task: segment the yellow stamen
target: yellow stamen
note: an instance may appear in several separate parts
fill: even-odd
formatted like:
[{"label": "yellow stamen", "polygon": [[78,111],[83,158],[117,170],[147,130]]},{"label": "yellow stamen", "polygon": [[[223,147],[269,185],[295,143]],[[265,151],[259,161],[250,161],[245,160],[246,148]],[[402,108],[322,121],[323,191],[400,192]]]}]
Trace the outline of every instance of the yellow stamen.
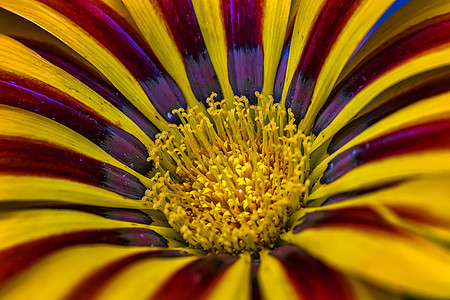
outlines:
[{"label": "yellow stamen", "polygon": [[191,246],[215,253],[227,253],[258,252],[266,248],[273,248],[286,228],[286,224],[292,213],[301,208],[303,198],[308,189],[309,159],[312,138],[304,135],[295,124],[293,113],[279,104],[274,104],[272,97],[263,97],[257,93],[260,105],[250,105],[248,100],[244,97],[214,102],[215,93],[207,101],[209,107],[206,115],[194,108],[187,112],[182,109],[174,111],[182,121],[182,125],[170,127],[169,132],[160,133],[148,160],[154,161],[157,172],[152,179],[153,184],[146,192],[144,200],[150,202],[153,208],[163,212],[174,229],[178,231]]}]

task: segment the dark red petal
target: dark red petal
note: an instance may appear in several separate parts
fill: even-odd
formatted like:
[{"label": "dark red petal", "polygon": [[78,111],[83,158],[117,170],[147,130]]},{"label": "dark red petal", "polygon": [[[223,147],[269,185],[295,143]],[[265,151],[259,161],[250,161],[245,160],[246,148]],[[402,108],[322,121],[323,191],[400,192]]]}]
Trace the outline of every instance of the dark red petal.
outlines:
[{"label": "dark red petal", "polygon": [[245,96],[251,100],[251,102],[255,102],[256,98],[253,92],[262,90],[263,82],[263,69],[262,30],[262,0],[222,0],[222,10],[228,46],[228,64],[229,80],[235,94]]},{"label": "dark red petal", "polygon": [[348,102],[360,91],[383,74],[409,59],[434,48],[442,46],[450,42],[450,14],[438,16],[418,24],[407,31],[390,40],[388,44],[383,45],[372,53],[350,72],[333,90],[316,119],[313,131],[316,135],[331,123],[331,122]]},{"label": "dark red petal", "polygon": [[154,139],[159,130],[113,86],[109,82],[105,81],[101,75],[95,70],[87,68],[61,51],[41,42],[17,37],[14,38],[28,47],[53,64],[59,67],[75,77],[100,95],[121,111],[133,121],[137,125],[150,137]]},{"label": "dark red petal", "polygon": [[304,50],[288,91],[286,102],[286,107],[291,107],[298,121],[303,118],[309,105],[315,87],[316,81],[327,57],[339,34],[362,0],[347,1],[345,0],[328,0],[324,4],[313,25],[310,34],[307,38]]},{"label": "dark red petal", "polygon": [[196,98],[202,101],[206,104],[206,99],[214,92],[218,94],[218,100],[223,98],[221,87],[212,64],[198,24],[192,4],[190,0],[180,0],[176,1],[170,0],[157,0],[157,1],[180,53],[183,56],[187,74],[194,94]]},{"label": "dark red petal", "polygon": [[25,243],[0,251],[0,285],[13,276],[26,268],[39,259],[56,251],[68,247],[76,245],[95,244],[99,243],[106,244],[157,247],[167,247],[168,241],[157,233],[151,230],[142,228],[122,228],[120,229],[111,229],[91,230],[74,232],[43,238]]},{"label": "dark red petal", "polygon": [[199,259],[189,264],[178,271],[164,283],[152,297],[152,299],[179,300],[199,299],[207,296],[210,289],[219,281],[225,270],[235,262],[238,258],[227,255],[223,255],[215,256],[211,255]]},{"label": "dark red petal", "polygon": [[[382,104],[371,111],[355,119],[342,128],[339,132],[334,135],[331,142],[328,147],[328,153],[331,154],[337,150],[346,143],[377,122],[397,111],[409,105],[424,99],[446,92],[450,90],[450,73],[447,68],[442,68],[442,69],[429,72],[416,81],[414,85],[409,88],[411,89],[399,94],[394,94],[394,96]],[[398,89],[398,85],[396,85],[386,91],[386,93],[390,93],[393,90]]]},{"label": "dark red petal", "polygon": [[108,121],[75,99],[66,94],[60,92],[42,82],[34,81],[12,74],[2,72],[0,82],[0,104],[6,104],[37,113],[51,119],[72,129],[90,140],[116,159],[134,169],[142,174],[147,174],[152,166],[146,162],[148,154],[146,147],[136,138]]},{"label": "dark red petal", "polygon": [[280,261],[288,276],[291,283],[302,299],[314,300],[331,299],[335,300],[356,299],[349,284],[341,274],[336,271],[329,268],[321,262],[311,257],[303,250],[297,246],[287,245],[270,253]]},{"label": "dark red petal", "polygon": [[355,146],[339,154],[329,162],[320,182],[324,184],[328,184],[344,175],[346,173],[360,165],[382,159],[398,155],[424,151],[450,148],[450,118],[429,123],[421,124],[399,130]]},{"label": "dark red petal", "polygon": [[114,166],[103,163],[75,152],[42,142],[26,139],[0,136],[0,174],[15,175],[28,175],[61,178],[84,183],[107,189],[132,199],[141,199],[145,193],[146,187],[133,175]]},{"label": "dark red petal", "polygon": [[126,20],[101,1],[97,0],[77,0],[69,1],[47,0],[39,0],[44,4],[50,7],[65,16],[88,33],[108,50],[129,70],[138,81],[151,100],[155,107],[166,120],[176,122],[178,118],[172,114],[172,110],[181,107],[186,108],[186,101],[179,88],[172,79],[165,71],[148,46],[141,37]]},{"label": "dark red petal", "polygon": [[103,289],[114,276],[134,263],[144,260],[155,258],[167,258],[185,256],[188,254],[184,252],[173,250],[160,250],[156,251],[152,251],[134,254],[113,262],[90,275],[86,278],[76,287],[69,294],[65,300],[77,300],[94,299],[98,293]]}]

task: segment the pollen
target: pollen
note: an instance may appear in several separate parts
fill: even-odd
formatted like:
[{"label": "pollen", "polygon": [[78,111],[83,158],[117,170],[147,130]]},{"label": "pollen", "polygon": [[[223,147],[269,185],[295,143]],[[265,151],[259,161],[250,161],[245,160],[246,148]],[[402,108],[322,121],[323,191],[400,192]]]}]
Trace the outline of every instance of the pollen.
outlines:
[{"label": "pollen", "polygon": [[209,107],[205,112],[195,108],[186,111],[182,109],[175,110],[181,121],[181,125],[171,125],[168,132],[162,132],[156,138],[155,145],[148,160],[153,162],[157,171],[143,199],[155,209],[163,212],[167,218],[170,225],[179,232],[191,247],[201,249],[214,254],[224,253],[237,254],[245,252],[256,253],[264,249],[274,248],[279,242],[280,235],[285,232],[288,221],[292,213],[302,208],[304,198],[308,191],[309,157],[311,146],[311,137],[302,133],[296,124],[292,111],[273,101],[272,97],[266,97],[256,93],[258,105],[251,105],[245,97],[216,101],[214,92],[207,100]]}]

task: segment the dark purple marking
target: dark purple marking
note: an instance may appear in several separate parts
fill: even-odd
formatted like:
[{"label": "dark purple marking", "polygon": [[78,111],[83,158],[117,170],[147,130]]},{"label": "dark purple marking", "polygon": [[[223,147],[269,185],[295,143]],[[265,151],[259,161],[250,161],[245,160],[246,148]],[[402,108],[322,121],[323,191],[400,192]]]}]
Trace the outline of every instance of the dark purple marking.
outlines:
[{"label": "dark purple marking", "polygon": [[200,258],[181,269],[165,282],[151,298],[153,299],[178,300],[200,299],[206,297],[211,290],[220,279],[228,267],[232,265],[238,258],[228,255],[221,255],[215,256],[211,255]]},{"label": "dark purple marking", "polygon": [[96,186],[112,191],[126,197],[133,199],[141,199],[145,193],[146,187],[134,176],[114,166],[94,160],[81,154],[43,142],[30,140],[23,138],[19,138],[0,136],[0,174],[28,175],[41,176],[56,178],[62,178]]},{"label": "dark purple marking", "polygon": [[253,93],[256,91],[261,91],[263,86],[263,61],[262,38],[262,21],[263,13],[262,0],[222,0],[222,11],[228,45],[228,64],[229,80],[235,94],[241,96],[246,96],[253,104],[257,100]]},{"label": "dark purple marking", "polygon": [[293,286],[301,299],[331,299],[342,300],[357,299],[354,294],[350,285],[340,273],[328,267],[321,262],[308,255],[304,250],[297,246],[292,245],[288,245],[279,248],[270,254],[280,261]]},{"label": "dark purple marking", "polygon": [[154,220],[147,214],[141,210],[133,209],[119,208],[95,206],[73,204],[68,202],[49,200],[44,199],[36,201],[37,200],[27,201],[10,199],[12,200],[2,200],[0,203],[0,210],[39,209],[59,209],[83,211],[110,219],[127,222],[149,225],[153,223]]},{"label": "dark purple marking", "polygon": [[318,211],[307,214],[303,219],[303,223],[296,226],[293,230],[294,235],[310,228],[331,227],[349,227],[363,231],[383,231],[392,234],[401,234],[401,230],[389,223],[375,212],[367,207],[352,207],[352,208],[324,211]]},{"label": "dark purple marking", "polygon": [[113,157],[133,169],[142,174],[147,174],[151,169],[151,165],[145,160],[148,156],[148,152],[145,146],[136,138],[130,134],[110,123],[90,109],[66,94],[64,94],[41,82],[29,80],[13,74],[4,73],[0,73],[2,78],[0,81],[0,103],[16,107],[40,114],[72,129],[87,138]]},{"label": "dark purple marking", "polygon": [[359,5],[361,0],[352,1],[340,0],[328,0],[323,6],[316,19],[305,44],[305,48],[287,94],[286,103],[286,108],[292,108],[296,120],[299,121],[305,116],[306,111],[309,106],[316,82],[325,61],[332,47],[335,43],[342,30]]},{"label": "dark purple marking", "polygon": [[186,108],[186,102],[179,88],[170,76],[166,73],[154,54],[139,34],[128,24],[126,20],[119,15],[108,6],[99,0],[77,0],[69,1],[47,0],[39,0],[41,2],[69,18],[73,22],[85,30],[109,51],[133,74],[149,97],[155,107],[166,120],[172,122],[177,122],[178,118],[172,115],[172,110],[181,107]]},{"label": "dark purple marking", "polygon": [[83,205],[57,205],[47,206],[47,208],[64,209],[68,209],[81,211],[86,212],[100,216],[110,219],[127,222],[149,225],[153,223],[153,219],[149,215],[142,211],[136,209],[114,208]]},{"label": "dark purple marking", "polygon": [[[428,72],[429,76],[423,77],[422,81],[415,82],[411,89],[395,96],[371,111],[355,119],[342,128],[339,132],[334,135],[331,142],[328,147],[328,152],[330,155],[362,132],[384,118],[405,107],[421,100],[446,92],[450,90],[450,73],[443,68],[444,73],[439,74],[436,77],[436,70]],[[388,93],[398,88],[398,84],[385,91]]]},{"label": "dark purple marking", "polygon": [[113,86],[102,78],[102,75],[98,74],[96,70],[87,68],[57,49],[48,44],[18,37],[14,38],[19,41],[53,64],[64,70],[82,82],[100,95],[127,116],[150,137],[154,140],[156,134],[160,132],[156,127]]},{"label": "dark purple marking", "polygon": [[141,253],[133,254],[115,261],[105,266],[87,277],[71,291],[65,299],[68,300],[77,300],[94,299],[111,280],[118,274],[127,268],[138,262],[155,258],[170,258],[186,256],[189,255],[185,252],[172,250],[160,250],[156,251],[152,251]]},{"label": "dark purple marking", "polygon": [[361,189],[356,191],[346,192],[335,195],[328,198],[320,205],[324,206],[344,201],[350,201],[354,199],[355,197],[374,192],[385,189],[391,188],[403,182],[403,180],[399,180],[397,181],[391,182],[386,184],[382,184],[374,187],[366,188]]},{"label": "dark purple marking", "polygon": [[119,229],[105,229],[78,231],[41,238],[37,240],[24,243],[0,251],[0,284],[4,284],[8,280],[25,269],[38,260],[56,251],[77,245],[98,244],[108,244],[128,246],[167,247],[168,247],[168,241],[160,235],[152,230],[141,228],[121,228]]},{"label": "dark purple marking", "polygon": [[262,299],[261,292],[259,287],[257,275],[260,267],[260,261],[252,261],[251,264],[251,300],[260,300]]},{"label": "dark purple marking", "polygon": [[222,91],[219,82],[207,51],[199,25],[197,21],[191,1],[187,0],[181,0],[177,1],[169,0],[151,0],[156,2],[161,9],[162,14],[170,29],[171,33],[178,48],[183,57],[187,73],[193,92],[197,99],[202,100],[206,105],[206,99],[214,92],[218,94],[218,99],[223,99]]},{"label": "dark purple marking", "polygon": [[328,184],[336,180],[348,172],[357,167],[364,164],[398,155],[408,154],[430,150],[450,149],[450,119],[445,119],[429,123],[421,124],[396,131],[383,136],[355,146],[339,154],[329,162],[327,167],[320,181],[323,184]]},{"label": "dark purple marking", "polygon": [[229,47],[237,49],[242,48],[255,48],[262,45],[262,23],[263,11],[262,4],[263,0],[222,0],[222,10],[227,39]]},{"label": "dark purple marking", "polygon": [[313,133],[317,135],[332,122],[332,121],[354,96],[383,74],[410,59],[430,50],[444,45],[450,42],[450,13],[446,15],[435,17],[414,26],[405,33],[399,35],[377,49],[350,72],[333,90],[317,117],[313,129]]},{"label": "dark purple marking", "polygon": [[277,72],[274,85],[273,97],[275,102],[277,103],[281,101],[282,94],[285,82],[285,78],[286,74],[289,55],[291,42],[291,36],[288,40],[287,44],[285,45],[283,49],[282,54],[277,71]]}]

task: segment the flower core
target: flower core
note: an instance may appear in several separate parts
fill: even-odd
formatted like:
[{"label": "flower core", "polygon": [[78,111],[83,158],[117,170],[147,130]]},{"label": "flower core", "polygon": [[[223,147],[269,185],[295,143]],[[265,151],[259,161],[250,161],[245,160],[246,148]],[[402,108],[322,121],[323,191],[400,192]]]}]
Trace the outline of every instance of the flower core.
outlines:
[{"label": "flower core", "polygon": [[154,162],[157,172],[152,179],[153,185],[147,190],[144,200],[152,203],[154,208],[162,211],[166,216],[171,226],[181,234],[191,247],[201,249],[215,254],[226,253],[258,252],[263,249],[275,247],[292,213],[301,208],[304,195],[308,189],[309,155],[311,144],[311,137],[304,135],[295,124],[293,113],[279,104],[273,104],[273,97],[264,97],[256,93],[259,105],[251,105],[245,97],[214,102],[215,93],[207,101],[209,107],[205,113],[196,108],[186,111],[182,109],[173,111],[180,117],[182,124],[178,126],[171,126],[170,131],[159,134],[149,158]]}]

